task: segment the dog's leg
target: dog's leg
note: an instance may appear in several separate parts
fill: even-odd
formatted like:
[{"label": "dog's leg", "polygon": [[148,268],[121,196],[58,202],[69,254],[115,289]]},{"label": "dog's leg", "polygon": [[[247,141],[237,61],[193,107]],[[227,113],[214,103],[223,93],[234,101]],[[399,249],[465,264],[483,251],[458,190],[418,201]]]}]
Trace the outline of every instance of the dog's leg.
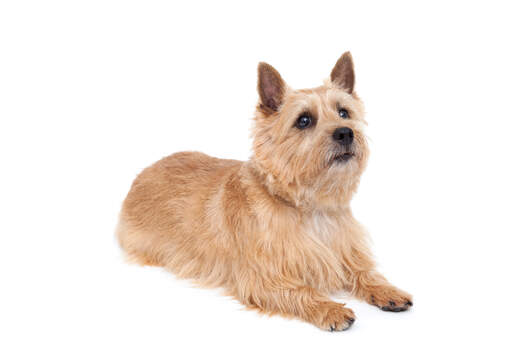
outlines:
[{"label": "dog's leg", "polygon": [[396,312],[408,310],[412,304],[412,296],[390,284],[383,276],[375,270],[375,263],[371,252],[369,248],[365,232],[361,225],[354,219],[350,211],[345,212],[346,219],[349,223],[347,226],[350,233],[336,238],[344,243],[338,243],[338,252],[342,255],[341,260],[345,267],[347,282],[345,288],[353,293],[356,297],[380,308],[385,311],[391,311]]},{"label": "dog's leg", "polygon": [[251,287],[251,292],[243,295],[243,297],[238,297],[241,302],[252,308],[256,308],[265,313],[271,314],[276,313],[285,316],[298,318],[307,322],[311,323],[320,328],[329,331],[336,331],[345,330],[349,328],[355,320],[354,312],[343,304],[332,301],[328,297],[309,287],[303,287],[291,289],[268,289]]},{"label": "dog's leg", "polygon": [[367,302],[380,308],[385,311],[399,312],[407,310],[412,306],[412,296],[409,294],[391,285],[382,275],[375,271],[367,271],[358,273],[354,276],[353,281],[354,285],[353,292],[355,296]]}]

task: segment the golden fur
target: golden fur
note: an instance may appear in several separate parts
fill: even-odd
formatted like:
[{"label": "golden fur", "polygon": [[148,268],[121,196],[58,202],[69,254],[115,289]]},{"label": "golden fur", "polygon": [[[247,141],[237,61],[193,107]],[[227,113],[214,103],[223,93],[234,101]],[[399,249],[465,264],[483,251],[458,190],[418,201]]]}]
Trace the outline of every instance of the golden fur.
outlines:
[{"label": "golden fur", "polygon": [[[117,234],[120,244],[128,256],[141,264],[162,266],[180,277],[192,279],[204,286],[221,287],[245,305],[267,313],[276,313],[301,319],[327,330],[344,330],[351,325],[355,317],[352,310],[331,300],[328,295],[341,290],[349,291],[356,297],[389,311],[405,311],[412,304],[410,295],[392,286],[376,270],[363,228],[353,217],[349,204],[367,162],[368,149],[364,132],[364,105],[353,91],[354,75],[351,55],[347,52],[338,60],[329,80],[322,86],[313,89],[295,90],[286,85],[277,71],[267,64],[261,63],[258,69],[258,88],[260,99],[256,110],[253,134],[253,156],[246,162],[219,159],[196,152],[176,153],[157,162],[143,171],[135,180],[123,204]],[[332,140],[333,131],[340,126],[353,129],[354,141],[350,150],[354,157],[340,163],[336,158],[344,149]],[[316,122],[313,127],[301,130],[295,126],[296,118],[305,112],[309,112]],[[349,111],[349,119],[340,118],[337,109],[340,105]]]}]

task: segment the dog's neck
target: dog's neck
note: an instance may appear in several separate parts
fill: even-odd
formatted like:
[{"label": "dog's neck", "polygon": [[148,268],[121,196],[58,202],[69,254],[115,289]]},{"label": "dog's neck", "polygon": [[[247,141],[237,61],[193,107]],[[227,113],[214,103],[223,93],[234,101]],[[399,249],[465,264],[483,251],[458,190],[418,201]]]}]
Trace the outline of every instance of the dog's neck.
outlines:
[{"label": "dog's neck", "polygon": [[246,164],[246,168],[251,177],[255,179],[266,193],[273,198],[281,202],[285,205],[294,207],[302,211],[336,211],[342,208],[348,208],[353,194],[356,190],[359,183],[359,177],[344,182],[342,187],[336,191],[337,195],[328,195],[320,196],[319,193],[323,193],[322,189],[318,189],[312,186],[298,184],[296,181],[284,182],[263,167],[255,158],[251,158]]}]

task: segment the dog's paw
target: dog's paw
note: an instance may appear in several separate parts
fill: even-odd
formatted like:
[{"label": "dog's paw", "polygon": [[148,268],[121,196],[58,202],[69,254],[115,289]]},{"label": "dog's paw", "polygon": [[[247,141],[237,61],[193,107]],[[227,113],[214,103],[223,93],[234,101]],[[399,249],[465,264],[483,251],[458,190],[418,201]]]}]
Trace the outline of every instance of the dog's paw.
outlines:
[{"label": "dog's paw", "polygon": [[318,315],[315,319],[314,324],[318,327],[324,330],[331,331],[342,331],[346,330],[351,327],[355,320],[355,315],[353,311],[349,308],[345,308],[343,304],[332,302],[323,303],[318,312],[317,310]]},{"label": "dog's paw", "polygon": [[384,311],[399,312],[405,311],[409,309],[413,304],[411,295],[395,287],[390,285],[386,286],[380,286],[373,288],[370,291],[368,298],[369,303],[378,307]]}]

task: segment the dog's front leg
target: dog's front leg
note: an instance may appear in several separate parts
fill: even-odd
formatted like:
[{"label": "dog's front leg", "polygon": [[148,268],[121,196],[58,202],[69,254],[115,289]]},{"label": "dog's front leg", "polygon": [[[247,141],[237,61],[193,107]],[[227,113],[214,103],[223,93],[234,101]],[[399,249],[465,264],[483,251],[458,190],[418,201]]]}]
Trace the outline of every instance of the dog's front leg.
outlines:
[{"label": "dog's front leg", "polygon": [[294,317],[313,324],[322,329],[330,331],[336,331],[345,330],[349,328],[355,320],[354,312],[343,304],[332,301],[325,295],[310,287],[285,288],[281,289],[273,289],[261,287],[252,287],[248,292],[237,298],[243,303],[252,308],[256,308],[265,313],[275,313],[290,317]]},{"label": "dog's front leg", "polygon": [[353,282],[354,286],[353,291],[355,296],[386,311],[398,312],[408,310],[411,305],[412,307],[412,296],[390,284],[382,275],[375,271],[366,271],[355,274]]},{"label": "dog's front leg", "polygon": [[343,242],[337,243],[338,251],[341,255],[342,264],[345,264],[347,284],[345,288],[353,293],[356,297],[380,308],[385,311],[390,311],[397,312],[407,310],[412,306],[412,296],[389,283],[384,276],[375,270],[375,263],[367,242],[365,231],[352,215],[350,209],[343,212],[346,224],[344,229],[339,229],[345,233],[336,239]]}]

